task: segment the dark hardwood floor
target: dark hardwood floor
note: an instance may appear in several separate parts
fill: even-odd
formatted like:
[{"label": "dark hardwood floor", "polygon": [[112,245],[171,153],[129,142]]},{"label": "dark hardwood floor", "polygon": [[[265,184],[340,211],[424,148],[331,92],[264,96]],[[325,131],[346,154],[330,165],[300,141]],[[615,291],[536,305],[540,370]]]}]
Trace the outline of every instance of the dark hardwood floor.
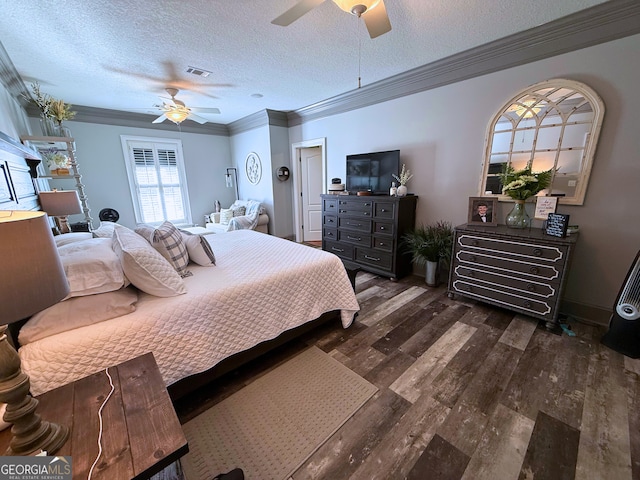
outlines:
[{"label": "dark hardwood floor", "polygon": [[184,423],[313,343],[378,387],[379,391],[293,475],[293,479],[494,479],[498,480],[585,479],[640,479],[640,360],[632,360],[601,345],[599,340],[605,329],[578,323],[569,323],[576,336],[550,334],[533,319],[475,302],[448,299],[445,287],[428,288],[421,277],[411,276],[395,282],[366,273],[359,273],[355,285],[362,311],[354,324],[345,331],[338,323],[325,325],[191,395],[176,405],[179,417]]}]

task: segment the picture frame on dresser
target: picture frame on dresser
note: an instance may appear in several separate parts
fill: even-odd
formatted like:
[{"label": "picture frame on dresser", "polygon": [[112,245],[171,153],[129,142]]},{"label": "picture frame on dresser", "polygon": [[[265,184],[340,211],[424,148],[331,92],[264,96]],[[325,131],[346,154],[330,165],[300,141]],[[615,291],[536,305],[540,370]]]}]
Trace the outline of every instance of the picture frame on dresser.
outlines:
[{"label": "picture frame on dresser", "polygon": [[470,225],[497,226],[498,222],[497,217],[498,198],[477,197],[469,197],[468,219],[467,223]]}]

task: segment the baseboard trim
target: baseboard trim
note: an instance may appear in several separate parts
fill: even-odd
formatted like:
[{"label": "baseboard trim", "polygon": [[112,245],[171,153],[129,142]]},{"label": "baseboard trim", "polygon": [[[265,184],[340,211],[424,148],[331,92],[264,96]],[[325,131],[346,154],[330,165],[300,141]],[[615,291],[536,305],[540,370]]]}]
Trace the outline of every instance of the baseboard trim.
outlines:
[{"label": "baseboard trim", "polygon": [[572,317],[584,323],[601,326],[608,326],[612,311],[604,308],[565,300],[563,300],[560,307],[560,314]]}]

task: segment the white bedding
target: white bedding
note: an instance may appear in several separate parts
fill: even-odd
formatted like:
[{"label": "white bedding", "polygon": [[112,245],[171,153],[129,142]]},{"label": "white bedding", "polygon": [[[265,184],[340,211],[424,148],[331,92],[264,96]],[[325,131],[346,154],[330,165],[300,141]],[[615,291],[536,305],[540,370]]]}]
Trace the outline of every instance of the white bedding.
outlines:
[{"label": "white bedding", "polygon": [[149,351],[153,352],[166,384],[171,384],[187,376],[207,370],[225,358],[277,336],[283,332],[319,317],[324,311],[341,310],[342,325],[347,328],[359,306],[341,261],[333,254],[250,230],[240,230],[221,235],[206,235],[218,260],[215,267],[188,266],[194,275],[185,279],[187,293],[176,297],[160,298],[140,292],[136,311],[120,317],[55,335],[27,344],[19,349],[23,369],[30,377],[32,394],[37,395]]}]

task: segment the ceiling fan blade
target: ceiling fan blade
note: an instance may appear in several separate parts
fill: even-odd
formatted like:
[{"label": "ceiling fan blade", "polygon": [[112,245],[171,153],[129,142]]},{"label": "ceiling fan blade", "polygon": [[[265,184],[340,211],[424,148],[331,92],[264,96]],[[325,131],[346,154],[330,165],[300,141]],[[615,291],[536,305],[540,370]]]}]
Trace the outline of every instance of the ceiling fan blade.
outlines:
[{"label": "ceiling fan blade", "polygon": [[211,108],[193,107],[189,107],[191,111],[202,113],[215,114],[219,114],[221,113],[219,109],[217,108]]},{"label": "ceiling fan blade", "polygon": [[272,21],[271,24],[282,26],[287,26],[295,21],[314,8],[325,2],[325,0],[300,0],[294,6]]},{"label": "ceiling fan blade", "polygon": [[192,113],[191,112],[187,118],[201,124],[207,123],[208,121],[208,120],[204,118],[199,116]]},{"label": "ceiling fan blade", "polygon": [[381,0],[375,8],[366,11],[362,16],[370,36],[372,39],[390,31],[391,30],[391,26],[383,0]]},{"label": "ceiling fan blade", "polygon": [[164,113],[162,115],[155,119],[152,123],[161,123],[168,118],[166,116]]}]

